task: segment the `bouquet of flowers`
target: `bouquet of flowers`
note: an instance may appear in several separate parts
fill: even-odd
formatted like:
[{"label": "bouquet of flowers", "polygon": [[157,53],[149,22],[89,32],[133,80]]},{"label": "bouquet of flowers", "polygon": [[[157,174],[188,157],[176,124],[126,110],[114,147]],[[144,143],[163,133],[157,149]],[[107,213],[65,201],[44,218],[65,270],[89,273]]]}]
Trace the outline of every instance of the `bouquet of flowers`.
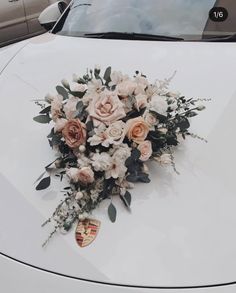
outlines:
[{"label": "bouquet of flowers", "polygon": [[[189,132],[190,118],[195,116],[205,108],[201,103],[202,99],[186,98],[178,93],[169,92],[168,87],[173,77],[162,81],[158,80],[153,83],[149,82],[146,76],[137,71],[132,78],[108,67],[102,77],[98,65],[94,70],[90,70],[82,77],[74,75],[71,84],[63,78],[61,86],[56,86],[57,96],[47,95],[43,102],[36,102],[41,108],[39,115],[33,118],[38,123],[54,123],[48,138],[49,143],[56,153],[56,159],[45,168],[45,172],[38,178],[36,189],[41,190],[46,188],[50,185],[52,176],[60,177],[61,181],[65,177],[68,183],[64,190],[64,196],[51,217],[43,225],[53,220],[55,228],[45,243],[44,246],[57,230],[65,232],[70,230],[76,222],[80,223],[89,218],[92,211],[104,200],[110,199],[114,196],[119,196],[125,208],[130,209],[131,201],[131,194],[129,190],[137,182],[150,183],[146,161],[153,160],[163,166],[170,164],[176,173],[173,152],[175,147],[188,136],[202,138]],[[108,216],[113,223],[116,219],[116,207],[111,200],[108,209]]]}]

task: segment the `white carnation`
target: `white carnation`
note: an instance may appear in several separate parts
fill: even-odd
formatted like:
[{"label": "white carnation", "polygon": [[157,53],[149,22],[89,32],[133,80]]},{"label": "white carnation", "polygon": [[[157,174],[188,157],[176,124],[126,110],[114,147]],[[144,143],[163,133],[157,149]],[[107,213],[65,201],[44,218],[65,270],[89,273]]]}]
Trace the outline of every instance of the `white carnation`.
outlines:
[{"label": "white carnation", "polygon": [[112,162],[111,160],[111,156],[107,153],[104,152],[100,153],[96,153],[92,156],[91,161],[92,159],[92,165],[95,171],[104,171],[108,170],[111,166]]}]

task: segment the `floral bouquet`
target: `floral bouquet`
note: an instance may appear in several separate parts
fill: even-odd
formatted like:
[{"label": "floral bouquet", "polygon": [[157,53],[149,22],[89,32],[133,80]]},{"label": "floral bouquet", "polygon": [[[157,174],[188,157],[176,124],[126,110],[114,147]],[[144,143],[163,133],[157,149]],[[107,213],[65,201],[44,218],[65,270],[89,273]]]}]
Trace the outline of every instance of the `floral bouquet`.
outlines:
[{"label": "floral bouquet", "polygon": [[[64,190],[64,197],[56,208],[52,216],[43,224],[53,221],[55,228],[45,243],[46,244],[55,232],[59,230],[63,232],[69,231],[76,222],[80,224],[89,219],[91,212],[104,200],[110,199],[114,196],[119,196],[125,208],[130,209],[131,201],[131,195],[128,190],[137,182],[150,183],[146,161],[153,160],[163,166],[170,164],[176,173],[173,152],[175,147],[188,136],[204,139],[189,132],[190,122],[189,118],[196,116],[205,107],[199,103],[202,99],[186,98],[178,93],[169,92],[168,87],[172,77],[163,81],[149,82],[146,76],[137,71],[132,78],[117,71],[111,71],[111,66],[106,69],[102,78],[100,68],[97,67],[81,77],[74,75],[72,84],[63,78],[61,86],[56,86],[57,96],[46,95],[44,102],[36,101],[41,108],[40,114],[33,119],[40,123],[48,123],[53,122],[53,127],[48,137],[49,144],[56,152],[56,159],[45,167],[45,171],[38,179],[36,189],[41,190],[46,188],[50,185],[52,176],[60,177],[61,181],[65,177],[68,183]],[[116,207],[111,200],[108,209],[108,216],[113,223],[116,219]]]}]

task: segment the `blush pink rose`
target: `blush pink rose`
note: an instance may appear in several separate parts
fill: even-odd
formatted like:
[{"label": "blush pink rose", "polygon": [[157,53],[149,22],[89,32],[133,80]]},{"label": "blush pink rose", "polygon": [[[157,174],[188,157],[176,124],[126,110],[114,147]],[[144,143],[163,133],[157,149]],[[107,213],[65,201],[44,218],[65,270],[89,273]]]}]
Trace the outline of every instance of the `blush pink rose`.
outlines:
[{"label": "blush pink rose", "polygon": [[86,139],[86,127],[84,123],[83,123],[78,119],[73,119],[68,121],[67,122],[62,130],[62,134],[65,139],[66,143],[70,148],[74,149],[78,147],[84,143]]},{"label": "blush pink rose", "polygon": [[148,134],[149,130],[149,126],[148,125],[143,118],[144,117],[136,117],[138,118],[134,118],[127,121],[126,126],[126,136],[127,136],[129,140],[133,140],[134,142],[139,143],[143,142],[146,138]]},{"label": "blush pink rose", "polygon": [[90,103],[87,109],[90,116],[92,118],[96,125],[100,124],[100,122],[102,122],[108,125],[115,121],[116,121],[124,117],[125,117],[124,105],[123,104],[115,93],[107,90],[105,90],[93,99]]},{"label": "blush pink rose", "polygon": [[82,182],[81,183],[86,185],[92,183],[94,180],[94,174],[93,170],[89,167],[84,167],[80,169],[79,168],[78,175],[78,181]]},{"label": "blush pink rose", "polygon": [[138,149],[141,153],[140,160],[143,161],[147,161],[149,159],[152,154],[152,145],[150,141],[148,140],[145,141],[139,144],[137,148],[138,148]]}]

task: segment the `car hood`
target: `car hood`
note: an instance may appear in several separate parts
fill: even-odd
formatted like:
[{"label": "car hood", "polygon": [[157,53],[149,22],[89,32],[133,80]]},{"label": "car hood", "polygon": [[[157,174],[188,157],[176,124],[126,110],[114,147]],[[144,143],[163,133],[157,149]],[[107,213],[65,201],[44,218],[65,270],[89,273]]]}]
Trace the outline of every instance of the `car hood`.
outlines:
[{"label": "car hood", "polygon": [[[150,287],[176,287],[209,285],[235,281],[236,261],[236,239],[235,235],[236,217],[235,209],[236,203],[235,171],[236,161],[235,151],[236,145],[234,126],[236,122],[235,110],[236,106],[236,88],[235,81],[236,71],[235,44],[129,41],[74,38],[46,34],[29,41],[10,62],[0,76],[1,126],[0,161],[0,184],[1,188],[0,209],[0,252],[13,258],[39,268],[69,276],[103,283]],[[188,138],[185,144],[177,149],[175,159],[180,175],[176,175],[173,171],[151,164],[149,166],[152,180],[150,184],[137,184],[133,191],[132,213],[128,213],[117,201],[118,218],[115,224],[110,223],[106,213],[109,202],[104,202],[92,215],[103,223],[95,242],[86,248],[79,248],[74,239],[74,232],[64,235],[56,235],[44,250],[41,245],[53,228],[49,226],[43,229],[39,226],[49,217],[62,198],[56,179],[48,191],[35,192],[34,182],[46,165],[55,158],[48,145],[46,137],[51,127],[35,123],[31,120],[38,113],[38,107],[34,104],[33,99],[44,98],[46,93],[52,92],[62,78],[70,79],[73,73],[83,74],[87,69],[93,68],[96,63],[103,69],[111,65],[113,69],[132,75],[137,70],[141,70],[152,81],[169,77],[177,70],[177,74],[171,85],[171,89],[179,91],[188,97],[212,98],[206,105],[207,109],[192,121],[192,132],[207,139],[208,144],[196,139]]]}]

